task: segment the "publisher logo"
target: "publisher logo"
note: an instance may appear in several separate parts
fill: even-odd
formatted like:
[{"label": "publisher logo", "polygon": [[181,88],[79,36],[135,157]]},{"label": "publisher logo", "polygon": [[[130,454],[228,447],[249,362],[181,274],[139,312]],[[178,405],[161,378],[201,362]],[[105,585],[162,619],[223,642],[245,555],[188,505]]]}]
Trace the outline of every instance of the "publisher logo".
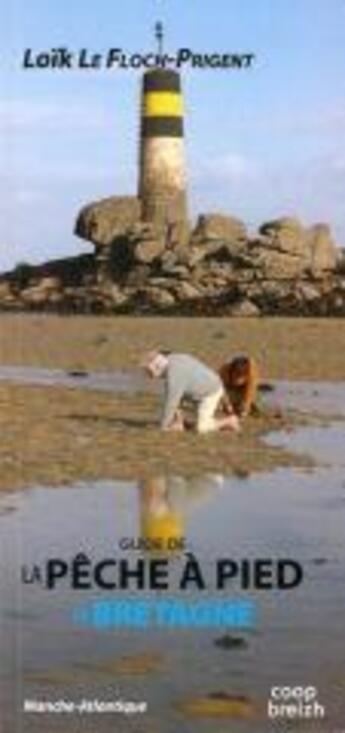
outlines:
[{"label": "publisher logo", "polygon": [[270,719],[281,720],[322,719],[325,717],[325,707],[318,701],[318,691],[316,687],[312,686],[286,686],[273,686],[270,691],[270,696],[267,707],[267,714]]}]

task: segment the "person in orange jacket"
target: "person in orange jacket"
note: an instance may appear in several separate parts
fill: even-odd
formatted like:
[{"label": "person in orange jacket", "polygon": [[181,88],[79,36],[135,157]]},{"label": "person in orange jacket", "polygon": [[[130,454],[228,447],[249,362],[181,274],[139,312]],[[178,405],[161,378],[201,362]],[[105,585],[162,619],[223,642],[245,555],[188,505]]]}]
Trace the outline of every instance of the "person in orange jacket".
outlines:
[{"label": "person in orange jacket", "polygon": [[223,383],[227,396],[231,403],[236,414],[240,417],[245,417],[255,410],[259,380],[259,373],[257,365],[254,359],[247,356],[242,355],[234,357],[231,361],[223,363],[219,370],[219,374]]}]

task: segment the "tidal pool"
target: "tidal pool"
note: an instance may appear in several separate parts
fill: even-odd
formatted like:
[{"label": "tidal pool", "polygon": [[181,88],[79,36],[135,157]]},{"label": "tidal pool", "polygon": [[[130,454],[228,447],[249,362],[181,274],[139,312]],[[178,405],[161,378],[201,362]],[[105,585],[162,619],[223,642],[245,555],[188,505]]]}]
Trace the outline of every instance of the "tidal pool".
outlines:
[{"label": "tidal pool", "polygon": [[[25,385],[34,385],[54,387],[59,386],[75,389],[95,390],[117,393],[132,393],[144,391],[158,392],[162,388],[159,384],[145,377],[142,369],[99,371],[69,370],[21,366],[6,366],[0,365],[0,382],[6,382]],[[344,383],[333,383],[319,382],[272,380],[268,394],[265,394],[264,401],[272,405],[279,405],[306,413],[310,413],[316,409],[319,414],[345,416],[345,392]]]},{"label": "tidal pool", "polygon": [[[328,426],[303,428],[291,434],[274,434],[267,439],[319,457],[321,464],[308,471],[286,468],[244,478],[208,474],[194,480],[176,476],[157,475],[143,481],[130,482],[100,481],[48,490],[43,485],[0,498],[0,524],[2,576],[5,582],[0,598],[2,712],[7,729],[23,733],[61,731],[115,731],[121,733],[184,733],[207,732],[265,733],[274,730],[329,731],[342,728],[345,718],[345,662],[343,648],[345,605],[345,537],[344,422],[338,421]],[[161,598],[164,593],[146,591],[72,590],[65,578],[50,592],[40,584],[24,585],[20,578],[21,566],[43,565],[50,558],[62,558],[69,562],[79,553],[85,553],[92,562],[119,554],[132,562],[139,558],[166,557],[172,570],[169,596],[182,597],[177,588],[185,552],[151,552],[156,539],[164,537],[187,538],[187,550],[196,556],[207,578],[211,578],[216,559],[295,559],[304,569],[304,581],[293,590],[241,590],[236,580],[221,594],[210,585],[203,591],[190,590],[183,597],[190,601],[219,599],[248,600],[255,603],[258,617],[251,628],[123,628],[102,627],[81,620],[77,610],[99,600]],[[265,713],[272,686],[315,686],[319,703],[327,709],[325,721],[307,720],[272,726]],[[148,713],[131,717],[119,714],[70,715],[23,713],[23,700],[106,700],[147,701]],[[121,538],[146,540],[140,549],[119,550]]]},{"label": "tidal pool", "polygon": [[21,384],[47,386],[61,386],[69,388],[81,388],[89,390],[97,390],[109,392],[133,392],[147,389],[148,384],[141,370],[115,370],[111,372],[92,372],[81,370],[68,370],[21,366],[6,366],[0,365],[0,381]]}]

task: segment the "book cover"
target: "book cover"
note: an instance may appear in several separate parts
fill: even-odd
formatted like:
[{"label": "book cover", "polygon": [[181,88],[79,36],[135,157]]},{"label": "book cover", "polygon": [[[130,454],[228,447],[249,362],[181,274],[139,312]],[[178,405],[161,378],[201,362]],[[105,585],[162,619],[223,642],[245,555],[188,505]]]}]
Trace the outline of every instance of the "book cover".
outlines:
[{"label": "book cover", "polygon": [[345,278],[344,239],[344,2],[290,2],[130,0],[126,5],[32,1],[29,5],[16,1],[2,9],[1,99],[0,398],[1,439],[0,508],[1,580],[0,611],[0,730],[4,733],[110,733],[268,733],[275,731],[339,733],[345,730],[344,597]]}]

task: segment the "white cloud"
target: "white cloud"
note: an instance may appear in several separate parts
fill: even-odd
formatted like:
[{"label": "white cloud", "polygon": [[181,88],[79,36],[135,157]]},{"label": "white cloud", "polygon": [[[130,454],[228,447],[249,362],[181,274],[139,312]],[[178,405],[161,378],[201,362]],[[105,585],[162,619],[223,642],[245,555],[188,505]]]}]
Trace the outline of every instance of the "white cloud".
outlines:
[{"label": "white cloud", "polygon": [[214,158],[202,163],[198,166],[197,173],[193,176],[194,180],[200,183],[204,181],[213,184],[244,184],[257,181],[260,177],[260,167],[257,162],[249,158],[238,153],[230,152],[222,156]]},{"label": "white cloud", "polygon": [[345,187],[345,157],[342,150],[338,155],[336,149],[322,155],[307,156],[303,159],[296,157],[286,161],[265,158],[254,160],[235,154],[227,155],[214,160],[199,168],[199,173],[192,181],[192,192],[195,211],[208,210],[222,211],[241,218],[250,226],[257,226],[267,219],[289,215],[297,216],[307,225],[322,221],[329,223],[339,246],[345,243],[344,191]]},{"label": "white cloud", "polygon": [[104,129],[107,121],[106,109],[96,105],[94,101],[91,105],[89,99],[78,96],[78,103],[72,102],[70,98],[64,99],[60,97],[58,101],[50,100],[45,101],[25,100],[16,98],[0,99],[0,117],[3,128],[7,130],[8,135],[19,132],[48,131],[63,126],[67,129],[89,130],[93,131]]},{"label": "white cloud", "polygon": [[32,189],[26,188],[28,189],[18,189],[13,191],[13,203],[16,205],[20,204],[23,205],[43,204],[44,203],[52,202],[52,197],[46,192],[42,190]]},{"label": "white cloud", "polygon": [[319,133],[323,135],[327,134],[344,135],[345,125],[345,112],[343,99],[325,101],[313,108],[300,106],[291,107],[288,111],[282,108],[272,109],[270,114],[263,118],[256,120],[256,126],[258,130],[267,129],[278,130],[283,133],[312,134]]}]

